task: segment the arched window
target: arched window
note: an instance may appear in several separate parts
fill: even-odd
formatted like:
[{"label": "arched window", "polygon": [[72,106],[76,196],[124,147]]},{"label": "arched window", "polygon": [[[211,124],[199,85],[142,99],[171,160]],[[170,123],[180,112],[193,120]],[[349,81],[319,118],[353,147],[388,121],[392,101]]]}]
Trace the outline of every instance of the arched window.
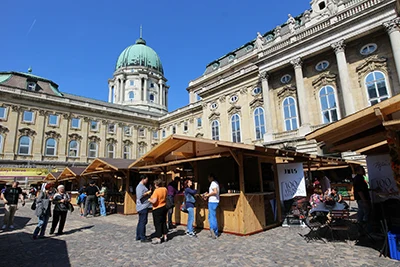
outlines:
[{"label": "arched window", "polygon": [[240,121],[240,117],[238,114],[234,114],[231,118],[231,122],[232,138],[232,142],[236,142],[239,143],[241,142],[241,138]]},{"label": "arched window", "polygon": [[298,122],[296,106],[296,102],[294,98],[292,97],[288,97],[284,99],[283,104],[284,117],[285,129],[286,131],[295,130],[298,128]]},{"label": "arched window", "polygon": [[265,126],[264,109],[261,107],[257,107],[254,111],[254,116],[255,130],[255,134],[256,140],[258,140],[262,139],[266,131]]},{"label": "arched window", "polygon": [[27,136],[22,136],[19,141],[19,145],[18,152],[19,155],[30,155],[31,151],[31,138]]},{"label": "arched window", "polygon": [[131,157],[130,152],[131,150],[129,145],[124,145],[123,150],[123,158],[126,159],[130,159]]},{"label": "arched window", "polygon": [[389,92],[387,84],[385,75],[381,72],[379,71],[375,71],[368,74],[365,79],[365,83],[367,90],[368,96],[368,100],[371,106],[377,103],[385,100],[389,98]]},{"label": "arched window", "polygon": [[107,145],[107,157],[110,158],[114,158],[115,151],[115,147],[114,144],[111,143]]},{"label": "arched window", "polygon": [[154,102],[155,101],[155,97],[154,94],[150,94],[149,97],[150,102]]},{"label": "arched window", "polygon": [[2,153],[3,147],[3,137],[4,136],[0,135],[0,153]]},{"label": "arched window", "polygon": [[129,100],[133,100],[134,98],[134,92],[132,91],[131,90],[128,94],[128,98]]},{"label": "arched window", "polygon": [[218,120],[214,120],[211,125],[212,131],[212,140],[219,140],[219,122]]},{"label": "arched window", "polygon": [[94,142],[90,142],[88,148],[88,157],[91,158],[96,158],[98,153],[98,144]]},{"label": "arched window", "polygon": [[50,138],[46,140],[45,155],[48,156],[55,156],[56,154],[56,140],[52,138]]},{"label": "arched window", "polygon": [[141,157],[145,154],[145,147],[143,144],[139,146],[138,149],[138,156]]},{"label": "arched window", "polygon": [[333,87],[328,85],[321,88],[319,95],[321,107],[322,119],[323,123],[329,123],[334,122],[338,120],[338,113],[336,100],[334,88]]},{"label": "arched window", "polygon": [[71,157],[78,157],[79,147],[79,145],[77,141],[73,140],[71,141],[70,141],[69,145],[68,156]]}]

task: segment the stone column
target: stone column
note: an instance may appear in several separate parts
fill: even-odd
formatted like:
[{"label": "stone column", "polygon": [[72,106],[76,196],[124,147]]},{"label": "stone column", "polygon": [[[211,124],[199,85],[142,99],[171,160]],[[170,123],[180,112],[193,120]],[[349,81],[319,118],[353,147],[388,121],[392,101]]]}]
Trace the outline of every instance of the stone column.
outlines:
[{"label": "stone column", "polygon": [[163,105],[163,101],[162,103],[163,99],[162,96],[163,91],[163,87],[162,80],[159,80],[159,104],[162,105]]},{"label": "stone column", "polygon": [[331,45],[335,52],[338,66],[340,82],[341,90],[342,93],[345,112],[345,116],[353,114],[356,110],[354,104],[349,75],[347,62],[345,54],[345,48],[344,40],[339,41]]},{"label": "stone column", "polygon": [[115,99],[116,97],[115,101],[116,103],[120,103],[120,81],[118,78],[116,81],[115,90],[114,88],[115,94]]},{"label": "stone column", "polygon": [[272,141],[273,126],[272,125],[271,105],[269,87],[268,80],[269,76],[268,72],[265,71],[260,74],[262,88],[263,100],[264,115],[266,130],[266,132],[264,136],[264,140],[265,142]]},{"label": "stone column", "polygon": [[147,78],[145,78],[144,81],[144,90],[143,101],[148,101],[147,92],[147,86],[148,86],[147,82]]},{"label": "stone column", "polygon": [[398,17],[388,22],[385,22],[384,25],[389,35],[390,40],[392,48],[393,55],[399,81],[400,83],[400,17]]},{"label": "stone column", "polygon": [[307,107],[308,106],[307,101],[306,93],[304,83],[302,68],[302,62],[301,58],[294,58],[290,63],[294,66],[297,92],[298,103],[297,104],[299,115],[300,120],[299,121],[299,126],[308,125],[310,125],[309,117]]},{"label": "stone column", "polygon": [[121,102],[122,104],[125,100],[125,80],[123,79],[121,79],[120,89],[121,97]]},{"label": "stone column", "polygon": [[112,87],[110,84],[109,88],[108,101],[110,104],[112,101]]}]

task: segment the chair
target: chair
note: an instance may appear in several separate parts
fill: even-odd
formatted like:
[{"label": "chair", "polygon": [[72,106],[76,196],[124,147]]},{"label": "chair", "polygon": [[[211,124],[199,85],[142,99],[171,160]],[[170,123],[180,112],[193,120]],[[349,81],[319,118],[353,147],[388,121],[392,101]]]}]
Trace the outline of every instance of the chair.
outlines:
[{"label": "chair", "polygon": [[303,237],[307,242],[308,243],[314,240],[320,240],[326,243],[321,236],[318,231],[324,226],[326,222],[326,218],[322,218],[318,216],[314,215],[310,215],[312,216],[305,216],[302,220],[304,224],[308,227],[310,231],[307,234],[303,235],[299,233],[299,235]]},{"label": "chair", "polygon": [[[349,221],[350,214],[349,210],[332,210],[330,214],[330,220],[328,224],[327,225],[331,232],[332,240],[334,240],[334,236],[337,231],[346,231],[348,239],[350,242],[350,237],[349,232],[351,227],[350,220]],[[336,236],[339,238],[338,234]]]}]

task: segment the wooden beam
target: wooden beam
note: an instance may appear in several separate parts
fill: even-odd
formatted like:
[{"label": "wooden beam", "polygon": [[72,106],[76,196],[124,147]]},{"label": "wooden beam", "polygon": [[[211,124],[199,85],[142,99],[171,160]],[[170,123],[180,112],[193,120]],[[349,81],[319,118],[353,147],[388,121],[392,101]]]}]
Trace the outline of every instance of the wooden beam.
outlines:
[{"label": "wooden beam", "polygon": [[364,147],[380,142],[386,139],[384,133],[380,132],[378,132],[378,133],[360,138],[354,140],[349,142],[337,145],[335,145],[331,148],[333,152],[334,151],[344,151],[357,150]]},{"label": "wooden beam", "polygon": [[239,183],[240,191],[241,193],[245,193],[245,183],[244,170],[243,157],[243,153],[241,152],[239,152],[237,157],[238,161],[238,163],[239,169],[238,167],[239,173]]},{"label": "wooden beam", "polygon": [[242,163],[240,161],[238,157],[233,150],[229,148],[229,151],[232,156],[235,160],[239,167],[240,166],[241,166]]},{"label": "wooden beam", "polygon": [[382,123],[384,127],[399,125],[400,123],[400,119],[394,119],[392,120],[387,121],[383,121],[383,123]]},{"label": "wooden beam", "polygon": [[387,140],[385,140],[380,142],[379,142],[372,145],[368,146],[365,147],[355,151],[357,153],[363,154],[362,153],[376,148],[382,146],[387,145]]},{"label": "wooden beam", "polygon": [[261,166],[262,162],[261,162],[260,158],[257,158],[258,168],[259,174],[260,190],[262,192],[264,192],[263,187],[263,181],[262,170]]},{"label": "wooden beam", "polygon": [[213,155],[195,158],[172,161],[165,163],[151,165],[145,166],[135,167],[138,169],[145,169],[156,168],[165,167],[169,166],[176,165],[187,162],[205,160],[219,158],[220,158],[227,155],[218,154],[217,155]]},{"label": "wooden beam", "polygon": [[182,152],[178,151],[174,151],[170,154],[176,156],[181,156],[187,158],[196,156],[195,155],[194,153]]}]

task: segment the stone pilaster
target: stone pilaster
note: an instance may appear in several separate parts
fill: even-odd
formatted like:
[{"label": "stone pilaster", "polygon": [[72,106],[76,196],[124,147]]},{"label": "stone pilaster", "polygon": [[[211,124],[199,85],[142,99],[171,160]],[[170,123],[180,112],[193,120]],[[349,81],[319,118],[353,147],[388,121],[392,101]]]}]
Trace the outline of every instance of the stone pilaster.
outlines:
[{"label": "stone pilaster", "polygon": [[400,17],[398,17],[388,22],[383,23],[386,30],[389,35],[390,40],[394,57],[395,64],[399,81],[400,83]]}]

